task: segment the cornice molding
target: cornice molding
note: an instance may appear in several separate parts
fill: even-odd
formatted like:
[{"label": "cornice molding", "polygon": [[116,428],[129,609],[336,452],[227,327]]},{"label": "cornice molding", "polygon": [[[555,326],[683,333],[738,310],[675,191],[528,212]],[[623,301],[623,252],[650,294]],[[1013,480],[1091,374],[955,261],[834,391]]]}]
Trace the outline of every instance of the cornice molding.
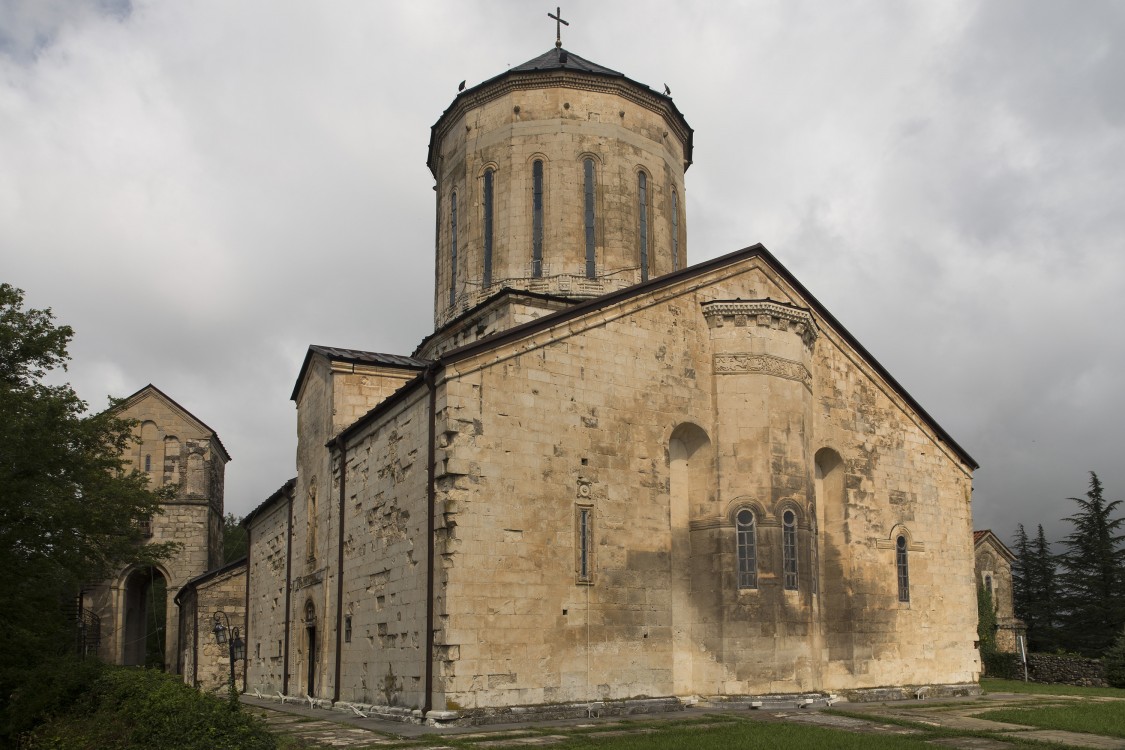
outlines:
[{"label": "cornice molding", "polygon": [[735,327],[753,325],[781,330],[789,330],[801,337],[804,344],[811,348],[819,333],[814,319],[808,310],[767,299],[765,300],[718,300],[701,303],[702,311],[709,328],[720,328],[730,321]]}]

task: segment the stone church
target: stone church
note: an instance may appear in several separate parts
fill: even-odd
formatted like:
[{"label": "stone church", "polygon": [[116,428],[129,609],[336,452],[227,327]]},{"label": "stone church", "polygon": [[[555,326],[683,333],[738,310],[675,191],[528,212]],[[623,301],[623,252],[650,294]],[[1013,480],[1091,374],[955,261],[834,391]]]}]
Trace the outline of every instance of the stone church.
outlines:
[{"label": "stone church", "polygon": [[84,628],[85,651],[113,664],[155,666],[179,672],[178,620],[173,596],[186,582],[221,565],[223,556],[224,475],[230,457],[216,432],[151,383],[125,399],[115,410],[120,418],[136,420],[135,437],[124,457],[132,468],[147,474],[150,489],[175,488],[174,493],[161,503],[161,512],[143,523],[144,536],[154,543],[173,542],[179,546],[172,556],[154,565],[125,565],[112,579],[95,583],[82,590],[81,609],[98,634],[92,637],[93,627]]},{"label": "stone church", "polygon": [[684,176],[692,161],[693,132],[672,98],[558,46],[459,94],[432,128],[428,159],[436,190],[434,331],[408,356],[311,345],[291,394],[298,413],[297,475],[249,515],[246,689],[372,707],[419,721],[469,721],[519,706],[598,706],[605,712],[778,693],[876,695],[973,691],[979,673],[971,509],[973,460],[768,250],[759,244],[691,266]]}]

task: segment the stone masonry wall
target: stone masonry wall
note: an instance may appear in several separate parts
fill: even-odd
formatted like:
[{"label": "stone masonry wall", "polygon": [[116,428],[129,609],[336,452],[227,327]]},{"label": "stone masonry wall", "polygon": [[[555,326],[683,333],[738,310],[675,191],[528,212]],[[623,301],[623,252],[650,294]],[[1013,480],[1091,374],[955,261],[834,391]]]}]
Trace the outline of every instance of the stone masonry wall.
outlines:
[{"label": "stone masonry wall", "polygon": [[249,607],[249,625],[247,649],[247,690],[270,695],[282,691],[284,680],[284,657],[287,545],[288,518],[291,495],[287,493],[277,498],[272,507],[255,517],[250,529],[249,569],[251,592]]},{"label": "stone masonry wall", "polygon": [[340,698],[349,702],[418,708],[424,702],[426,575],[427,438],[428,434],[426,389],[420,388],[375,427],[349,439],[345,496],[344,584],[341,653],[342,665]]},{"label": "stone masonry wall", "polygon": [[[713,438],[726,414],[712,408],[710,379],[713,366],[700,304],[709,299],[798,299],[769,274],[745,269],[704,278],[658,302],[642,299],[543,334],[504,353],[490,352],[447,373],[444,450],[438,453],[448,546],[443,559],[449,613],[439,637],[446,704],[467,707],[671,694],[674,661],[691,661],[695,692],[727,693],[793,692],[821,687],[970,682],[977,676],[972,625],[964,614],[972,602],[968,474],[886,387],[832,334],[818,344],[811,387],[819,402],[815,415],[790,414],[812,422],[812,445],[829,447],[842,457],[843,478],[833,512],[847,523],[820,521],[820,547],[847,548],[846,567],[827,569],[803,536],[800,564],[818,567],[820,591],[838,592],[831,617],[817,613],[829,602],[806,594],[798,604],[765,589],[755,594],[761,604],[715,598],[705,589],[706,575],[693,580],[686,623],[674,624],[668,461],[669,438],[678,424],[695,423]],[[741,465],[733,458],[707,469],[714,489],[702,493],[689,521],[726,531],[710,538],[711,550],[690,564],[727,587],[733,551],[732,503],[756,501],[776,515],[787,496],[738,498],[738,476],[777,470],[769,465]],[[576,509],[587,506],[594,512],[593,585],[575,585]],[[902,532],[910,538],[910,602],[898,602],[893,538]],[[763,545],[762,573],[778,575],[780,546]],[[819,642],[816,618],[831,619],[827,643]],[[677,627],[691,630],[689,655],[675,637]],[[811,575],[801,581],[805,591],[815,585]]]}]

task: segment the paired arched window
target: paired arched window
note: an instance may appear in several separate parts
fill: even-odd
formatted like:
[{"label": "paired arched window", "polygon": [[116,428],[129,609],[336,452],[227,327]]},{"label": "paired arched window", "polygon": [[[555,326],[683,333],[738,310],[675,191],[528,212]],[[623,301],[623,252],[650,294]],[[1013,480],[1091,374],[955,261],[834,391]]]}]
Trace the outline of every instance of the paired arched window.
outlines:
[{"label": "paired arched window", "polygon": [[743,508],[736,515],[736,527],[738,570],[738,589],[757,589],[756,531],[754,514],[751,510]]},{"label": "paired arched window", "polygon": [[798,567],[796,521],[795,513],[791,510],[786,510],[783,515],[782,533],[783,537],[783,556],[784,590],[798,591]]},{"label": "paired arched window", "polygon": [[649,277],[649,265],[648,226],[649,222],[648,213],[648,177],[644,171],[638,171],[638,241],[641,276],[641,282],[647,281]]},{"label": "paired arched window", "polygon": [[483,275],[482,285],[487,288],[492,282],[492,271],[494,228],[494,178],[495,170],[490,167],[485,170],[483,177],[483,228],[484,232]]},{"label": "paired arched window", "polygon": [[584,217],[585,261],[585,274],[588,279],[596,279],[595,230],[596,223],[595,208],[595,166],[594,159],[588,157],[583,160]]},{"label": "paired arched window", "polygon": [[451,241],[451,264],[449,294],[449,304],[451,308],[455,306],[456,296],[456,291],[458,240],[458,211],[457,192],[453,191],[451,195],[450,221]]},{"label": "paired arched window", "polygon": [[897,537],[895,545],[896,549],[896,561],[898,588],[898,600],[901,602],[910,602],[907,538],[903,535]]},{"label": "paired arched window", "polygon": [[543,276],[543,234],[544,230],[543,213],[543,189],[544,163],[542,159],[537,159],[533,162],[532,177],[532,217],[533,221],[532,232],[532,277],[538,278]]}]

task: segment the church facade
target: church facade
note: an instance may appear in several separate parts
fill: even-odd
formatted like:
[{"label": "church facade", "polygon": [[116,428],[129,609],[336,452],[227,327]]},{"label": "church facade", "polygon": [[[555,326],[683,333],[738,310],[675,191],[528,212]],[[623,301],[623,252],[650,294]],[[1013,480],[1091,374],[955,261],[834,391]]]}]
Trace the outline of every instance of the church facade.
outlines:
[{"label": "church facade", "polygon": [[861,697],[868,689],[972,691],[979,674],[971,510],[973,460],[769,251],[759,244],[689,267],[684,175],[692,160],[692,131],[671,98],[558,47],[460,94],[433,127],[428,159],[436,189],[435,330],[410,356],[311,346],[292,394],[298,411],[297,475],[249,515],[246,689],[385,707],[428,720],[456,720],[516,706],[660,699],[669,702],[783,693],[835,692]]},{"label": "church facade", "polygon": [[222,564],[225,465],[231,460],[217,433],[151,383],[114,406],[118,417],[135,421],[134,436],[124,457],[131,468],[146,474],[151,490],[171,491],[160,503],[161,512],[144,521],[142,528],[147,541],[178,544],[172,555],[156,564],[128,564],[109,580],[92,583],[82,591],[81,606],[98,624],[99,638],[87,649],[108,663],[160,667],[180,673],[179,622],[174,605],[175,593],[188,581]]}]

